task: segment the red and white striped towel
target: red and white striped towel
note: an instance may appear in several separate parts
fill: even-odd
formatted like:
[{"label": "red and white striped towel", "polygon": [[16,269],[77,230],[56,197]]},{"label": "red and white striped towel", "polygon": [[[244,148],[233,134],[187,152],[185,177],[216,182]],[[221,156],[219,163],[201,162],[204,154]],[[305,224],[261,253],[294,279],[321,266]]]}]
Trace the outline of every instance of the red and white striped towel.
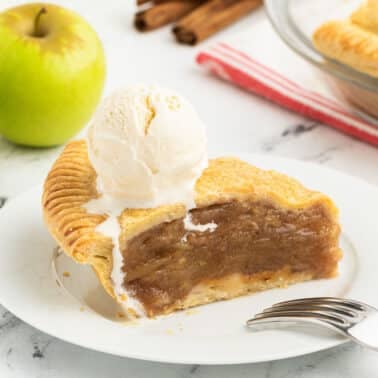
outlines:
[{"label": "red and white striped towel", "polygon": [[372,144],[378,146],[378,126],[361,119],[337,100],[312,66],[289,49],[275,33],[267,20],[263,19],[248,30],[231,38],[227,41],[218,43],[213,46],[202,51],[197,56],[197,62],[218,76],[237,85],[267,98],[287,108],[324,123],[350,135]]}]

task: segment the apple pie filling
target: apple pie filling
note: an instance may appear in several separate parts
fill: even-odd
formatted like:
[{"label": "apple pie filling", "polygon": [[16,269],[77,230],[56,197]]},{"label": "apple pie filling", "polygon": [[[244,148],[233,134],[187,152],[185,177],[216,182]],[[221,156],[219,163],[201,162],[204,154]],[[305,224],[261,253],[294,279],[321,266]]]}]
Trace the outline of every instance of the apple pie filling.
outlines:
[{"label": "apple pie filling", "polygon": [[337,263],[341,256],[338,246],[339,227],[334,221],[328,209],[322,203],[316,203],[307,208],[285,209],[266,201],[233,202],[190,210],[193,224],[217,224],[216,228],[202,232],[186,230],[183,218],[161,224],[140,234],[129,241],[122,252],[125,262],[123,269],[125,276],[124,285],[143,305],[148,315],[152,316],[168,312],[173,308],[178,309],[183,302],[198,285],[211,286],[211,282],[219,282],[235,275],[251,280],[264,274],[268,277],[270,273],[286,271],[288,275],[300,274],[307,279],[333,277],[337,272]]}]

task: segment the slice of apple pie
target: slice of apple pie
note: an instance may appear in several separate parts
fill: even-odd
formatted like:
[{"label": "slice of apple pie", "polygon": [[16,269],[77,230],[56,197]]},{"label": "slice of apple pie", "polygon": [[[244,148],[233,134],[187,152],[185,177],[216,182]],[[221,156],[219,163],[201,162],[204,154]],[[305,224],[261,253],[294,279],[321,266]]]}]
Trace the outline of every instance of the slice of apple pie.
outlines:
[{"label": "slice of apple pie", "polygon": [[[145,209],[124,209],[118,219],[120,229],[119,250],[122,256],[123,287],[127,293],[117,300],[123,300],[131,315],[136,315],[130,303],[138,302],[144,314],[150,317],[186,308],[276,287],[283,287],[297,282],[319,278],[328,278],[336,276],[341,253],[338,244],[340,230],[336,208],[330,199],[321,193],[308,190],[295,180],[273,171],[265,171],[234,158],[218,158],[211,161],[195,184],[195,207],[188,212],[183,204],[168,205]],[[53,166],[45,182],[43,197],[43,211],[48,228],[65,252],[80,263],[91,264],[107,292],[116,298],[111,274],[114,262],[112,239],[99,232],[97,227],[108,217],[104,214],[91,214],[84,208],[87,202],[99,196],[96,185],[96,173],[88,158],[86,142],[77,140],[68,145]]]}]

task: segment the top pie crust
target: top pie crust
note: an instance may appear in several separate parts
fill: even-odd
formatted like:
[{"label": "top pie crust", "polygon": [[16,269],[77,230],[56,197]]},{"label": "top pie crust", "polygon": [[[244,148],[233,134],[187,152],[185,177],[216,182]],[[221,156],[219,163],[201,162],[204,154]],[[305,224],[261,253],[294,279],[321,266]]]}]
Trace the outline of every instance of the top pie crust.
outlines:
[{"label": "top pie crust", "polygon": [[315,46],[320,52],[329,57],[354,68],[373,77],[378,78],[378,0],[368,0],[346,20],[340,21],[329,21],[319,27],[314,33],[313,38]]},{"label": "top pie crust", "polygon": [[[66,253],[80,263],[91,264],[107,292],[114,297],[113,286],[110,278],[112,269],[112,251],[113,247],[111,239],[94,230],[107,216],[103,214],[89,214],[82,205],[99,196],[96,187],[96,174],[89,161],[85,141],[80,140],[69,143],[51,169],[45,181],[42,202],[45,221],[51,233]],[[328,210],[332,218],[337,217],[337,210],[331,200],[321,193],[308,190],[295,180],[274,171],[264,171],[236,158],[228,157],[210,160],[209,166],[195,184],[195,200],[197,208],[232,201],[259,200],[270,201],[285,209],[301,209],[320,203]],[[174,204],[148,209],[125,209],[119,217],[121,230],[120,241],[120,249],[124,250],[131,238],[162,222],[168,222],[185,216],[186,210],[183,204]]]}]

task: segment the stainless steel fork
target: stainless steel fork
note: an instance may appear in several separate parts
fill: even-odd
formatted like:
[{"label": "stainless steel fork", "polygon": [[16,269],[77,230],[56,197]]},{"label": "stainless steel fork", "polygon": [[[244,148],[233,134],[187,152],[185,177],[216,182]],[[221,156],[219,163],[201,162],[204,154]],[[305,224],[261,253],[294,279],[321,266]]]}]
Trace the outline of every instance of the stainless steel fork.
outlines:
[{"label": "stainless steel fork", "polygon": [[283,325],[290,325],[300,323],[308,323],[327,327],[364,346],[378,351],[378,310],[371,306],[355,300],[331,297],[315,297],[292,300],[278,303],[258,314],[251,319],[247,321],[247,326],[251,329],[256,331]]}]

